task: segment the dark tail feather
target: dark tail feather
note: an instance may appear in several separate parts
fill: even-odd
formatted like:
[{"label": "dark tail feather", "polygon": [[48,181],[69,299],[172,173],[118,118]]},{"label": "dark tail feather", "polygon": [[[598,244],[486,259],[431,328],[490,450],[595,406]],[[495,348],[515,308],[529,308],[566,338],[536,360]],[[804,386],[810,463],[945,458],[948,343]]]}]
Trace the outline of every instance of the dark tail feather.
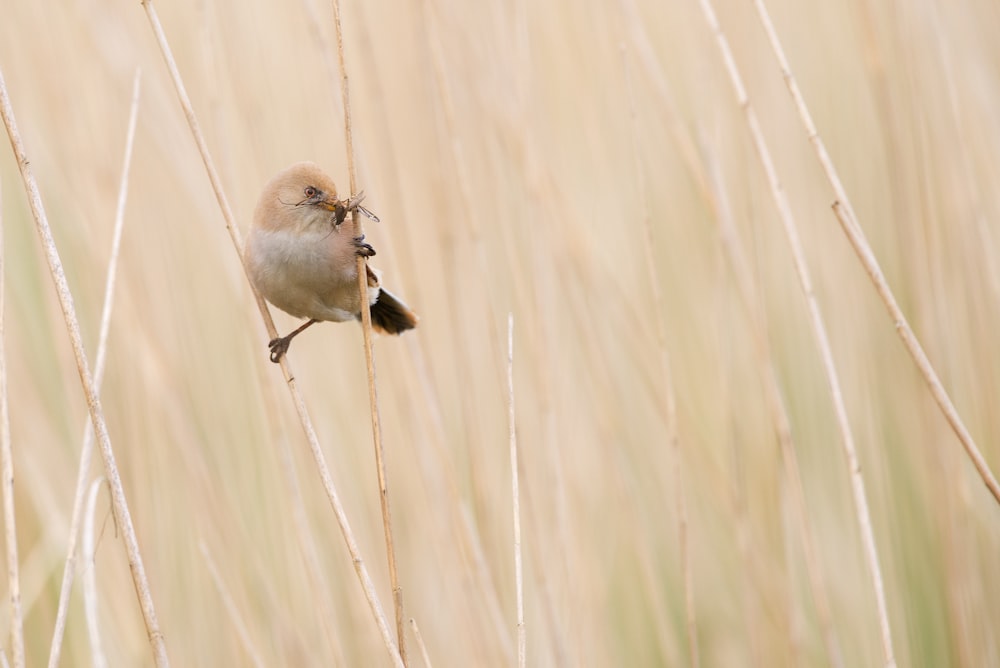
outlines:
[{"label": "dark tail feather", "polygon": [[397,335],[416,326],[418,321],[416,314],[411,310],[399,299],[384,289],[381,289],[377,300],[371,307],[372,324],[375,329],[384,333]]}]

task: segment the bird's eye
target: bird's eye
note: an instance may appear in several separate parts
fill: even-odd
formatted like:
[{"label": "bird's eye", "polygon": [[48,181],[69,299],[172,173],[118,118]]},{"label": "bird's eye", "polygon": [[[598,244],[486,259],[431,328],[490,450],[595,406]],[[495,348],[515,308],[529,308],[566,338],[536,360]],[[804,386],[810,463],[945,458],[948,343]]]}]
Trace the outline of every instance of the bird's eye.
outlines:
[{"label": "bird's eye", "polygon": [[311,198],[316,196],[317,192],[316,187],[308,186],[304,189],[304,193],[307,198]]}]

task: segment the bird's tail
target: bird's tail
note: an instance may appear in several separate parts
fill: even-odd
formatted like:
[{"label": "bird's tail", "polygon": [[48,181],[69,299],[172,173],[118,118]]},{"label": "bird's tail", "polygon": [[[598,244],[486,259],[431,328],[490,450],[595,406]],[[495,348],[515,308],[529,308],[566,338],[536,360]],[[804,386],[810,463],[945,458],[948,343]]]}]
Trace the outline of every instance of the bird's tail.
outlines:
[{"label": "bird's tail", "polygon": [[372,326],[378,331],[388,334],[397,335],[416,326],[418,321],[417,315],[399,299],[384,289],[381,289],[377,300],[371,307]]}]

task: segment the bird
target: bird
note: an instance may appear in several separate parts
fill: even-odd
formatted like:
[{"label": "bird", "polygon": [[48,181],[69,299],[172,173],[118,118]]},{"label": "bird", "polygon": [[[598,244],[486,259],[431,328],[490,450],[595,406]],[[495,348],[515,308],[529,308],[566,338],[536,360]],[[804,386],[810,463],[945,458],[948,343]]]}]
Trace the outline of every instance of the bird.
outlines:
[{"label": "bird", "polygon": [[[265,185],[256,205],[251,228],[244,247],[244,257],[248,276],[256,291],[274,306],[294,317],[308,319],[305,323],[287,335],[269,341],[270,361],[278,363],[287,351],[293,338],[316,322],[362,320],[356,257],[374,257],[375,251],[362,235],[355,237],[349,227],[342,226],[347,213],[356,210],[376,220],[372,213],[360,205],[364,193],[342,200],[338,199],[334,181],[314,162],[298,162],[279,172]],[[382,287],[379,275],[365,263],[372,328],[383,333],[397,335],[416,326],[419,318],[403,301]]]}]

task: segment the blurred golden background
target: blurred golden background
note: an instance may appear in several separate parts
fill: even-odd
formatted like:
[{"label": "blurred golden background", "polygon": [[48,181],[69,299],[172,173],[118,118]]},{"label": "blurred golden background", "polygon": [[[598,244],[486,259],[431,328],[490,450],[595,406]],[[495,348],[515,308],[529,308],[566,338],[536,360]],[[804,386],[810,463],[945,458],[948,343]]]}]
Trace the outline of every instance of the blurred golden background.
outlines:
[{"label": "blurred golden background", "polygon": [[[418,330],[374,345],[405,616],[415,618],[435,666],[512,665],[517,658],[506,367],[506,316],[512,312],[529,666],[690,666],[675,464],[682,478],[698,653],[702,666],[881,664],[879,621],[830,396],[785,237],[716,45],[697,2],[401,3],[343,1],[343,18],[360,185],[382,223],[365,225],[386,283],[422,316]],[[140,2],[6,2],[0,18],[0,65],[66,268],[89,351],[96,345],[134,72],[141,67],[141,95],[103,403],[170,657],[176,666],[389,665],[277,367],[268,362],[265,331]],[[998,383],[1000,160],[1000,5],[985,0],[821,3],[768,3],[792,68],[886,276],[988,462],[1000,468]],[[899,665],[998,665],[1000,514],[921,379],[831,211],[834,194],[823,176],[750,2],[720,0],[716,6],[796,218],[826,323],[868,494]],[[237,220],[245,232],[262,184],[292,161],[316,160],[347,190],[346,157],[331,5],[315,0],[281,3],[194,0],[156,4]],[[11,151],[0,156],[7,295],[5,329],[26,648],[29,665],[43,665],[51,643],[86,409],[67,337]],[[289,356],[384,608],[391,615],[359,326],[323,324],[298,337]],[[98,502],[96,570],[101,631],[110,666],[153,664],[107,493]],[[825,643],[789,487],[740,284],[756,299],[789,417],[836,650]],[[88,665],[90,654],[79,578],[71,600],[62,665]],[[749,286],[730,270],[726,242],[748,259]],[[666,396],[676,393],[679,464],[671,447]],[[730,213],[736,236],[724,234],[718,202]],[[648,210],[654,273],[645,262]],[[689,158],[715,183],[707,193]],[[283,334],[297,322],[275,311]],[[411,636],[409,665],[423,665]],[[0,630],[9,628],[9,606],[1,605]]]}]

